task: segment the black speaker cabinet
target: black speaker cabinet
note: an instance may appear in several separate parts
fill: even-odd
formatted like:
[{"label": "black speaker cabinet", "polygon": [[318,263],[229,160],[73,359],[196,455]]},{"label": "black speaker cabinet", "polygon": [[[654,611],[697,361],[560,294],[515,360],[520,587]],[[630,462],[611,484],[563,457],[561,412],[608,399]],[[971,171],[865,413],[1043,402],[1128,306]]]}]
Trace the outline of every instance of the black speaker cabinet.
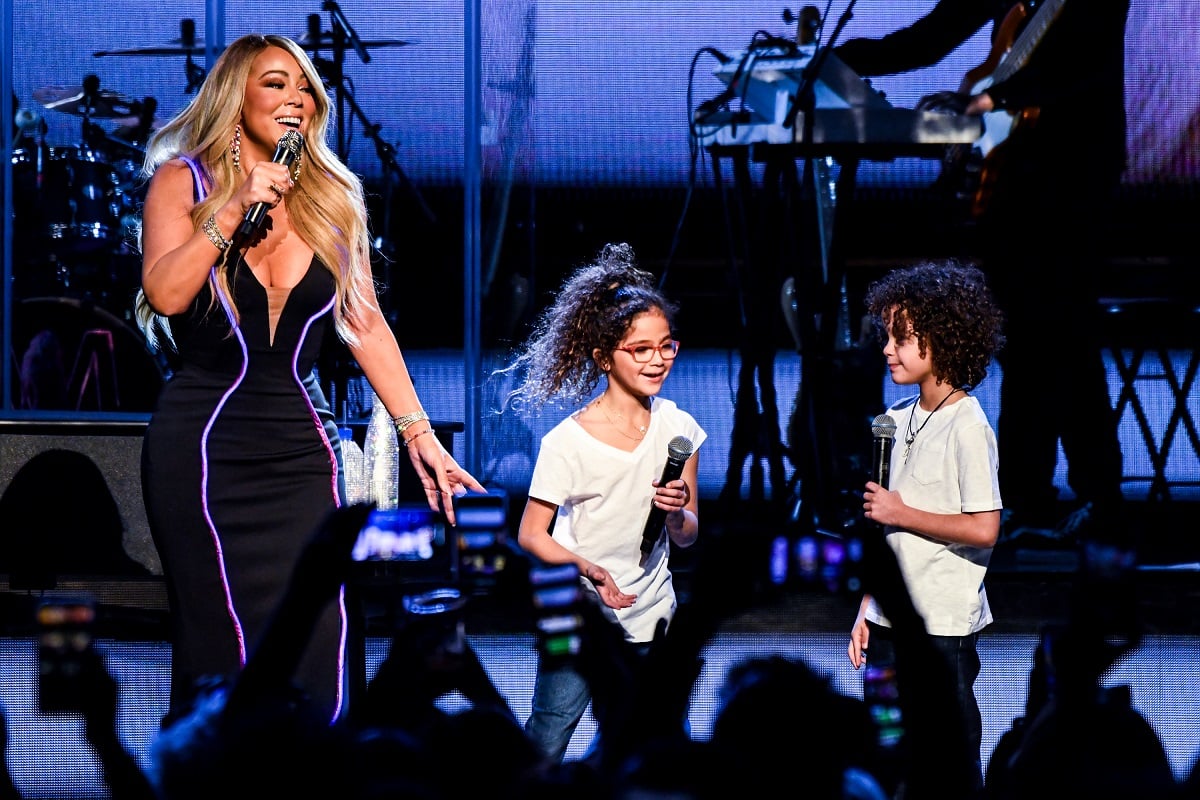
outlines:
[{"label": "black speaker cabinet", "polygon": [[[151,538],[142,499],[140,477],[140,454],[146,421],[48,421],[0,420],[0,574],[8,575],[13,588],[42,588],[56,576],[133,577],[162,576],[162,566]],[[402,462],[400,499],[424,502],[424,494],[412,468]],[[453,433],[463,429],[463,423],[437,421],[438,436],[449,451],[453,449]],[[352,425],[360,442],[366,424]]]},{"label": "black speaker cabinet", "polygon": [[42,422],[0,420],[0,572],[8,575],[12,588],[36,588],[48,577],[68,575],[135,577],[162,574],[161,563],[150,536],[140,489],[140,454],[145,422],[54,421]]}]

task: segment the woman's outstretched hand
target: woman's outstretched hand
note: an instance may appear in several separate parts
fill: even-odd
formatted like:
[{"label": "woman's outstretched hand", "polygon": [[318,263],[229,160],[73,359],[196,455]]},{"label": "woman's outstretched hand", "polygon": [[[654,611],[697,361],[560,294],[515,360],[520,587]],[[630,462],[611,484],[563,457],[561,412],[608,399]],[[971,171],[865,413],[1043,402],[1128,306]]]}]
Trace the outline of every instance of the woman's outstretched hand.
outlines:
[{"label": "woman's outstretched hand", "polygon": [[443,511],[451,525],[456,524],[453,503],[453,497],[463,495],[470,491],[486,493],[486,489],[468,472],[459,465],[452,456],[441,444],[436,435],[418,436],[406,447],[411,461],[419,477],[431,509]]}]

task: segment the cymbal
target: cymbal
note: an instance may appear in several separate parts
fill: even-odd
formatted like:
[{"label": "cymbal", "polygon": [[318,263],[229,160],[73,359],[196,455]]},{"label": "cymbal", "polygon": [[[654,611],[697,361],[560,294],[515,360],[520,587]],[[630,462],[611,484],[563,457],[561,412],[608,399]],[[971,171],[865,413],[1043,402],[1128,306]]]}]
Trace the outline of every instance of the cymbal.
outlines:
[{"label": "cymbal", "polygon": [[[200,43],[189,46],[181,44],[171,44],[167,46],[144,47],[118,50],[97,51],[93,53],[93,57],[123,56],[198,56],[206,54],[205,45]],[[319,42],[311,42],[307,34],[294,40],[306,51],[334,50],[336,45],[331,34],[323,33]],[[387,39],[381,40],[362,41],[363,46],[368,49],[406,46],[416,43],[407,40]],[[345,49],[352,49],[350,42],[345,42]]]},{"label": "cymbal", "polygon": [[[318,41],[313,41],[308,32],[298,37],[293,37],[295,42],[307,51],[333,50],[337,46],[332,34],[328,32],[322,32]],[[362,45],[367,49],[408,46],[415,43],[407,40],[389,39],[380,40],[362,41]],[[343,45],[346,50],[352,50],[353,46],[350,41],[343,39]]]},{"label": "cymbal", "polygon": [[85,97],[85,90],[81,87],[48,86],[34,90],[32,97],[46,109],[59,111],[78,116],[85,116],[95,119],[105,119],[135,116],[134,100],[115,92],[98,90],[91,94],[90,100]]},{"label": "cymbal", "polygon": [[197,44],[186,46],[181,44],[161,47],[147,47],[118,50],[98,51],[93,53],[93,57],[118,56],[133,56],[138,55],[149,56],[204,55],[206,51],[204,44]]}]

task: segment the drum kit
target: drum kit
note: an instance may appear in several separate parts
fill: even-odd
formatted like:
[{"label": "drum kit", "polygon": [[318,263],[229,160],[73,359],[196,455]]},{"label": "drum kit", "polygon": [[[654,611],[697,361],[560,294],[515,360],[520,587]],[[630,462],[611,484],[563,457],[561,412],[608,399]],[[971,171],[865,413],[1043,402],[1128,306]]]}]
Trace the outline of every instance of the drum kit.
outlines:
[{"label": "drum kit", "polygon": [[[156,104],[150,97],[142,102],[102,88],[96,75],[87,75],[79,86],[47,86],[35,90],[32,97],[45,111],[72,115],[81,119],[81,135],[78,143],[60,146],[44,141],[45,122],[39,113],[23,109],[16,114],[19,132],[12,155],[15,287],[26,295],[89,293],[104,301],[138,275],[117,275],[120,259],[136,252],[137,218],[143,187],[139,178],[146,140],[158,124],[153,115]],[[105,131],[97,121],[117,123],[115,130]],[[52,268],[39,270],[36,264],[48,260]]]},{"label": "drum kit", "polygon": [[[161,367],[146,351],[131,323],[134,299],[140,280],[140,260],[137,256],[138,218],[145,183],[139,179],[147,139],[156,125],[153,100],[139,101],[101,88],[98,76],[89,75],[77,86],[48,86],[34,90],[33,97],[43,111],[20,109],[16,115],[18,134],[12,154],[13,198],[13,354],[19,354],[20,392],[14,399],[20,408],[149,411],[162,380]],[[47,143],[44,113],[67,114],[81,119],[81,136],[77,144],[60,146]],[[106,132],[99,122],[115,123],[115,129]]]},{"label": "drum kit", "polygon": [[[140,282],[140,212],[146,186],[142,170],[149,138],[163,123],[156,115],[158,104],[153,97],[136,98],[102,87],[99,76],[89,73],[79,84],[47,86],[34,90],[32,98],[40,108],[18,107],[14,119],[17,134],[12,152],[13,200],[13,294],[18,316],[25,306],[52,301],[57,305],[67,304],[132,327],[133,301]],[[328,84],[342,90],[341,64],[346,50],[352,50],[368,61],[371,48],[407,46],[411,42],[395,39],[362,41],[349,25],[335,2],[326,2],[334,29],[323,33],[318,15],[309,15],[307,32],[294,40],[312,55]],[[188,94],[200,87],[206,73],[192,58],[206,54],[205,44],[196,41],[194,21],[182,20],[181,35],[166,46],[99,51],[93,56],[184,56]],[[56,146],[46,141],[45,113],[79,117],[81,134],[77,143]],[[333,51],[333,59],[320,59],[321,51]]]},{"label": "drum kit", "polygon": [[[18,134],[13,152],[14,275],[19,296],[86,295],[124,316],[139,282],[138,243],[140,208],[146,190],[142,172],[146,143],[163,122],[155,116],[158,104],[153,97],[136,98],[102,87],[99,77],[89,73],[78,85],[46,86],[32,92],[40,111],[19,108],[16,115]],[[368,61],[371,49],[411,45],[410,41],[392,39],[361,41],[334,3],[324,3],[332,18],[332,31],[321,31],[320,15],[310,15],[306,32],[294,40],[310,54],[330,85],[337,84],[341,107],[341,66],[345,51],[352,50]],[[163,46],[97,51],[95,57],[185,57],[188,94],[199,87],[206,73],[192,58],[205,55],[205,43],[196,41],[195,21],[186,19],[181,22],[180,37]],[[78,117],[81,123],[79,143],[56,146],[45,141],[44,112]],[[334,59],[320,58],[322,52],[333,52]],[[98,123],[112,124],[109,131]]]}]

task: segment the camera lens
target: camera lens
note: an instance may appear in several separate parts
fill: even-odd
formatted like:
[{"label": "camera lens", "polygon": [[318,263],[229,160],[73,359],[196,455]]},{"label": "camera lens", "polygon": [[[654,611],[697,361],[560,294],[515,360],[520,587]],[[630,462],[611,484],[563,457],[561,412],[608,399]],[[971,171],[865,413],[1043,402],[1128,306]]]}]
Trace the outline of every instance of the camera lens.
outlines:
[{"label": "camera lens", "polygon": [[457,588],[445,587],[415,595],[405,596],[404,601],[404,608],[408,613],[420,616],[437,615],[461,610],[465,603],[465,599]]}]

